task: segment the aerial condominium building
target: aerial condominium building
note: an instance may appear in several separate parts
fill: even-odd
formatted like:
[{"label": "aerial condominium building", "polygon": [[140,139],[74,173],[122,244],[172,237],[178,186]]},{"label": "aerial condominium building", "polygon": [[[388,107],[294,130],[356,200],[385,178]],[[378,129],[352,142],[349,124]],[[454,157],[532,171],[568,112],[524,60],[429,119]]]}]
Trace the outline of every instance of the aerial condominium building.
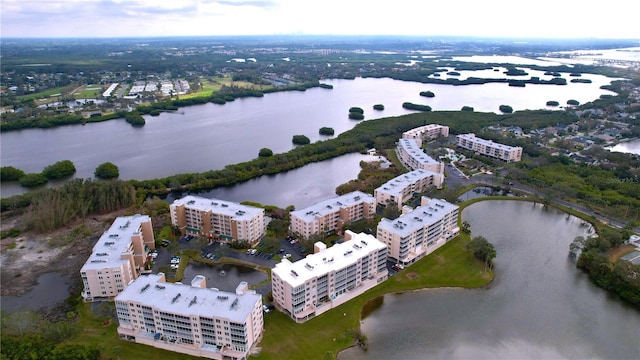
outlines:
[{"label": "aerial condominium building", "polygon": [[176,283],[167,283],[163,272],[139,277],[114,299],[119,324],[117,331],[120,338],[166,350],[213,359],[247,359],[251,348],[261,340],[264,328],[263,320],[262,297],[254,291],[250,291],[246,282],[241,282],[236,289],[235,293],[206,288],[206,278],[199,274],[191,281],[191,285]]},{"label": "aerial condominium building", "polygon": [[468,134],[463,134],[457,135],[457,146],[469,150],[473,151],[479,154],[499,159],[508,162],[516,162],[521,161],[522,151],[522,147],[514,147],[502,144],[496,143],[492,141],[476,137],[472,132]]},{"label": "aerial condominium building", "polygon": [[372,219],[375,213],[375,199],[370,195],[359,191],[356,191],[334,198],[317,203],[309,207],[303,209],[290,212],[290,232],[307,238],[314,234],[335,232],[340,233],[344,224],[363,219]]},{"label": "aerial condominium building", "polygon": [[418,169],[398,176],[390,180],[381,186],[374,190],[374,194],[377,206],[386,206],[391,203],[395,203],[398,210],[401,210],[404,202],[409,200],[416,194],[422,192],[430,186],[434,186],[440,190],[444,181],[444,174],[426,170]]},{"label": "aerial condominium building", "polygon": [[340,305],[382,282],[388,277],[386,265],[387,259],[387,247],[373,236],[362,233],[356,234],[350,231],[345,231],[345,242],[336,244],[329,248],[322,242],[315,243],[315,253],[294,263],[284,259],[272,269],[272,291],[274,302],[277,308],[288,315],[297,322],[303,322]]},{"label": "aerial condominium building", "polygon": [[418,127],[410,130],[403,133],[402,138],[407,139],[413,139],[417,141],[418,147],[422,147],[422,141],[427,140],[434,139],[440,137],[449,137],[449,128],[450,127],[436,124],[430,124],[424,126]]},{"label": "aerial condominium building", "polygon": [[264,219],[264,209],[221,200],[211,199],[189,195],[173,202],[170,206],[172,224],[180,229],[183,233],[207,238],[211,240],[217,240],[229,242],[235,240],[245,240],[256,244],[266,232],[266,227]]},{"label": "aerial condominium building", "polygon": [[459,234],[459,228],[457,224],[459,207],[444,200],[423,197],[420,206],[402,215],[394,220],[383,218],[377,226],[377,238],[387,245],[389,258],[401,264],[410,264],[435,250]]},{"label": "aerial condominium building", "polygon": [[155,249],[155,241],[150,217],[145,215],[135,215],[116,218],[109,229],[103,234],[94,246],[91,254],[80,271],[84,287],[82,294],[83,300],[89,302],[94,301],[111,300],[126,288],[127,284],[136,279],[149,261],[149,251]]},{"label": "aerial condominium building", "polygon": [[422,169],[442,173],[444,172],[444,163],[435,160],[424,153],[424,152],[418,144],[417,140],[413,139],[406,139],[402,138],[397,142],[396,152],[400,161],[401,161],[403,165],[412,170]]}]

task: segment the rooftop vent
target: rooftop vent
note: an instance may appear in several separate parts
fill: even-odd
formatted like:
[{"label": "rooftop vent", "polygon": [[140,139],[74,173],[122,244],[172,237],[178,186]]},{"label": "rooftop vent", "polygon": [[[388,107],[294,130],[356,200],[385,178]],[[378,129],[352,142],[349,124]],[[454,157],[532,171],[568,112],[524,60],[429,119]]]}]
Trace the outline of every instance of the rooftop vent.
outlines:
[{"label": "rooftop vent", "polygon": [[223,301],[228,299],[228,296],[224,295],[218,295],[217,297],[218,299]]},{"label": "rooftop vent", "polygon": [[151,284],[147,284],[142,288],[141,288],[140,292],[142,293],[149,289],[150,285]]},{"label": "rooftop vent", "polygon": [[191,306],[197,302],[197,296],[194,296],[194,297],[191,301],[189,305],[190,306]]},{"label": "rooftop vent", "polygon": [[178,293],[172,300],[172,304],[176,302],[181,295],[181,293]]},{"label": "rooftop vent", "polygon": [[165,286],[160,285],[156,284],[155,287],[157,289],[161,290],[165,289]]}]

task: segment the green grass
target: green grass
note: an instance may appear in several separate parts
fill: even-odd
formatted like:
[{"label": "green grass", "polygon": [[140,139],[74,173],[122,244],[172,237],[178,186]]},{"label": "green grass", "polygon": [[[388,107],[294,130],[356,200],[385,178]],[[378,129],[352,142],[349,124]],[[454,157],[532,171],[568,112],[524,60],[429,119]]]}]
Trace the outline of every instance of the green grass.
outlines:
[{"label": "green grass", "polygon": [[483,286],[493,279],[493,274],[484,270],[484,265],[464,249],[469,239],[467,235],[461,235],[426,257],[374,288],[344,304],[302,324],[297,324],[286,315],[277,311],[265,315],[265,332],[263,340],[259,345],[262,349],[256,359],[320,359],[335,358],[338,352],[354,344],[354,334],[359,328],[362,310],[367,302],[384,294],[436,287],[452,287],[475,288]]},{"label": "green grass", "polygon": [[206,97],[211,95],[215,92],[220,90],[223,85],[234,85],[243,88],[250,88],[252,87],[261,90],[272,88],[274,86],[268,85],[257,85],[249,82],[243,81],[239,81],[233,82],[231,76],[226,76],[224,77],[218,77],[211,79],[206,79],[202,78],[200,82],[201,82],[202,87],[199,91],[183,95],[180,95],[180,99],[187,99],[201,97]]},{"label": "green grass", "polygon": [[95,98],[100,97],[103,92],[103,86],[99,85],[91,84],[93,85],[85,85],[81,90],[77,91],[72,94],[76,99]]},{"label": "green grass", "polygon": [[67,86],[54,88],[39,92],[25,95],[17,96],[17,99],[22,100],[33,100],[47,98],[53,95],[59,94],[66,95],[70,91],[74,89],[75,85],[69,85]]}]

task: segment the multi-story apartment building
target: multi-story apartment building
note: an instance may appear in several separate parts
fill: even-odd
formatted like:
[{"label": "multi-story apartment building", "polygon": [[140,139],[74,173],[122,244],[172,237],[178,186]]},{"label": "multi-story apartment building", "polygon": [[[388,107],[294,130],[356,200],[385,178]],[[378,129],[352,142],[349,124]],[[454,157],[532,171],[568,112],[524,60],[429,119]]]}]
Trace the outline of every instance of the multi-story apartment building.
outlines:
[{"label": "multi-story apartment building", "polygon": [[267,230],[264,218],[264,209],[216,199],[211,199],[189,195],[180,199],[175,200],[170,206],[172,224],[178,227],[184,233],[197,236],[205,237],[211,240],[227,241],[240,240],[245,240],[251,243],[257,243]]},{"label": "multi-story apartment building", "polygon": [[422,147],[422,141],[427,140],[434,139],[440,137],[445,137],[449,136],[449,127],[447,126],[435,124],[430,124],[424,126],[418,127],[410,130],[403,133],[402,138],[407,139],[413,139],[417,141],[418,147]]},{"label": "multi-story apartment building", "polygon": [[323,201],[306,208],[290,212],[290,232],[307,238],[311,235],[323,232],[327,233],[334,232],[341,233],[343,224],[363,219],[371,219],[375,213],[375,199],[370,195],[359,191],[355,191],[341,196]]},{"label": "multi-story apartment building", "polygon": [[167,283],[163,272],[139,277],[114,299],[119,324],[117,331],[120,338],[166,350],[213,359],[247,359],[252,346],[260,341],[264,330],[262,303],[262,296],[249,290],[246,282],[241,282],[234,293],[207,288],[205,276],[198,275],[191,281],[191,285],[176,283]]},{"label": "multi-story apartment building", "polygon": [[394,220],[383,218],[377,226],[377,238],[387,246],[389,258],[401,264],[410,264],[435,250],[459,234],[459,228],[457,224],[459,207],[443,200],[423,197],[420,206],[402,215]]},{"label": "multi-story apartment building", "polygon": [[137,278],[149,260],[149,251],[155,249],[155,241],[150,217],[145,215],[133,215],[135,216],[117,217],[111,226],[100,238],[94,246],[91,254],[80,271],[84,287],[82,294],[84,301],[95,301],[110,300],[124,290],[129,283]]},{"label": "multi-story apartment building", "polygon": [[418,144],[417,140],[413,139],[406,139],[402,138],[397,142],[396,152],[401,163],[411,170],[422,169],[442,173],[444,172],[444,163],[435,160],[424,153],[424,152]]},{"label": "multi-story apartment building", "polygon": [[439,189],[442,188],[444,180],[444,174],[426,170],[418,169],[398,176],[390,180],[381,186],[374,190],[374,195],[377,206],[386,206],[391,203],[395,203],[398,210],[401,210],[404,202],[412,198],[417,193],[422,192],[429,187],[434,186]]},{"label": "multi-story apartment building", "polygon": [[294,263],[284,259],[272,269],[272,292],[275,306],[297,322],[302,322],[319,315],[361,294],[367,290],[386,280],[388,274],[386,266],[387,258],[387,247],[373,236],[362,233],[356,234],[350,231],[345,231],[345,241],[328,248],[321,242],[315,243],[315,253]]},{"label": "multi-story apartment building", "polygon": [[457,146],[469,150],[473,151],[479,154],[499,159],[508,162],[516,162],[521,161],[522,151],[522,147],[514,147],[502,144],[496,143],[492,141],[476,137],[472,132],[467,134],[463,134],[457,135]]}]

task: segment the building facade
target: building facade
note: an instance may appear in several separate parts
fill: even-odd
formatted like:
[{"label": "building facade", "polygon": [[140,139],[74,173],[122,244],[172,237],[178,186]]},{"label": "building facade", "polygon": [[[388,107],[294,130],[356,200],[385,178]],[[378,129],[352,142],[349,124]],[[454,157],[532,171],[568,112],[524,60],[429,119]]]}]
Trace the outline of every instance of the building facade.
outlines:
[{"label": "building facade", "polygon": [[84,301],[89,302],[96,301],[111,300],[126,288],[127,284],[137,278],[150,261],[149,252],[155,248],[155,241],[150,217],[145,215],[135,215],[124,217],[118,217],[107,231],[103,233],[93,248],[91,254],[80,271],[83,284],[82,296]]},{"label": "building facade", "polygon": [[235,240],[245,240],[253,244],[257,243],[266,232],[266,226],[264,216],[264,209],[216,199],[210,199],[189,195],[173,202],[170,206],[172,224],[180,229],[183,233],[207,238],[213,240],[228,242]]},{"label": "building facade", "polygon": [[247,282],[241,282],[234,293],[206,288],[206,280],[204,276],[198,275],[192,280],[191,285],[176,283],[167,283],[163,273],[140,276],[115,298],[115,305],[119,324],[117,331],[120,338],[166,350],[213,359],[246,359],[252,347],[261,340],[264,329],[262,302],[262,296],[248,290]]},{"label": "building facade", "polygon": [[444,182],[444,174],[426,170],[418,169],[398,176],[390,180],[381,186],[374,190],[374,195],[377,206],[386,206],[389,204],[396,204],[398,210],[402,209],[403,203],[411,199],[416,194],[424,191],[431,186],[441,189]]},{"label": "building facade", "polygon": [[345,231],[345,242],[336,244],[328,249],[322,241],[315,244],[315,253],[294,263],[284,259],[272,269],[272,291],[274,302],[277,308],[288,315],[297,322],[302,322],[319,315],[359,295],[387,279],[388,275],[386,266],[387,258],[387,250],[386,245],[377,240],[374,236],[362,233],[356,234],[350,231]]},{"label": "building facade", "polygon": [[461,148],[473,151],[479,154],[499,159],[508,162],[517,162],[521,161],[522,151],[522,147],[514,147],[502,144],[496,143],[492,141],[476,137],[472,132],[467,134],[463,134],[457,135],[457,146]]},{"label": "building facade", "polygon": [[410,264],[432,252],[459,234],[460,229],[457,224],[459,207],[440,199],[431,199],[423,196],[420,206],[412,210],[408,209],[404,214],[394,220],[383,218],[377,226],[377,238],[387,246],[389,259],[405,265]]},{"label": "building facade", "polygon": [[359,191],[355,191],[341,196],[320,202],[303,209],[290,212],[290,232],[307,238],[314,234],[335,232],[340,233],[344,224],[363,219],[372,219],[375,213],[375,199],[370,195]]},{"label": "building facade", "polygon": [[449,126],[434,124],[427,125],[412,129],[403,133],[402,138],[407,139],[413,139],[417,141],[418,147],[422,147],[422,142],[425,140],[429,140],[434,139],[440,137],[449,137]]},{"label": "building facade", "polygon": [[398,158],[408,169],[413,170],[422,169],[440,173],[444,173],[444,163],[435,160],[427,155],[421,148],[417,140],[401,138],[397,144],[396,151]]}]

